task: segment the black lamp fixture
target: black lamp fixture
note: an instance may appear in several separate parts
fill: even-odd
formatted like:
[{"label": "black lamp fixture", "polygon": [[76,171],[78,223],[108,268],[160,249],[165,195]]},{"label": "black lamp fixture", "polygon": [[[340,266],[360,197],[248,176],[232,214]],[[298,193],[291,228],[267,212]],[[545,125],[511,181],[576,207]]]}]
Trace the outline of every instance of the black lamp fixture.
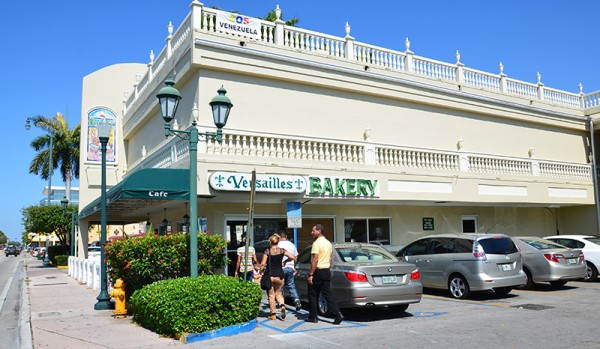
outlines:
[{"label": "black lamp fixture", "polygon": [[66,212],[67,206],[68,208],[69,201],[66,196],[60,201],[63,212],[64,215]]}]

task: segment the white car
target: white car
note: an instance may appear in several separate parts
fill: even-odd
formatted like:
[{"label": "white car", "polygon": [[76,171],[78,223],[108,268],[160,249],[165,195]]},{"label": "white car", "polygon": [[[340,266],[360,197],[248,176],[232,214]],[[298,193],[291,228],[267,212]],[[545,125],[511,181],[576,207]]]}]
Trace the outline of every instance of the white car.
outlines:
[{"label": "white car", "polygon": [[600,236],[582,235],[557,235],[555,236],[550,236],[543,238],[570,248],[578,249],[582,250],[587,266],[587,276],[582,280],[587,281],[594,281],[597,279],[600,266]]}]

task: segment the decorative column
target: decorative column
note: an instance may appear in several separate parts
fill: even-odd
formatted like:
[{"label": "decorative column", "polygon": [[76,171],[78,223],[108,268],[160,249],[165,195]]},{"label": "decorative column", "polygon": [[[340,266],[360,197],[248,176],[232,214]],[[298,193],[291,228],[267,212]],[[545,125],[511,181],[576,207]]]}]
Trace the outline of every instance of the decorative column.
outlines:
[{"label": "decorative column", "polygon": [[538,71],[536,76],[537,78],[537,89],[538,99],[543,101],[545,99],[544,96],[544,85],[541,81],[541,75]]},{"label": "decorative column", "polygon": [[355,38],[351,36],[350,35],[351,26],[350,26],[347,21],[345,25],[345,30],[346,34],[345,39],[346,43],[345,48],[345,58],[353,60],[355,59],[354,50],[354,44]]},{"label": "decorative column", "polygon": [[167,45],[166,43],[167,48],[167,52],[166,50],[167,55],[167,59],[169,59],[171,57],[172,53],[172,48],[173,26],[171,21],[170,20],[168,27],[168,35],[166,39]]},{"label": "decorative column", "polygon": [[405,48],[406,46],[404,61],[404,70],[408,72],[414,72],[413,59],[414,54],[415,53],[410,50],[410,42],[408,36],[405,41]]},{"label": "decorative column", "polygon": [[193,31],[200,31],[202,28],[202,17],[203,3],[199,2],[198,0],[194,0],[190,5],[191,10],[192,14],[191,17],[192,24],[191,24]]},{"label": "decorative column", "polygon": [[499,73],[500,81],[500,91],[504,93],[508,92],[507,91],[507,87],[506,76],[507,76],[503,71],[504,67],[502,62],[500,62],[499,65],[500,75]]},{"label": "decorative column", "polygon": [[281,18],[281,10],[278,4],[275,10],[276,19],[275,22],[275,44],[281,46],[285,45],[284,44],[284,33],[285,23]]},{"label": "decorative column", "polygon": [[464,82],[464,64],[460,62],[461,55],[460,54],[458,50],[457,50],[455,55],[456,57],[456,80],[459,85],[463,84]]}]

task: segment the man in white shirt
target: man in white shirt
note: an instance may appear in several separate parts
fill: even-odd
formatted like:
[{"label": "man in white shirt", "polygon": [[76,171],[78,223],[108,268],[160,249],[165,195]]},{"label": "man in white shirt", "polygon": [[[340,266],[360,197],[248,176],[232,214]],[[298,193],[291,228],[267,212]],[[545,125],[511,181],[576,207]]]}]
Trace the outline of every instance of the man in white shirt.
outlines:
[{"label": "man in white shirt", "polygon": [[[298,312],[301,308],[301,303],[297,291],[295,287],[294,279],[294,275],[296,274],[295,266],[295,262],[292,260],[286,259],[283,264],[284,282],[284,288],[290,295],[294,300],[294,304]],[[289,252],[296,257],[298,253],[296,246],[292,242],[287,239],[287,233],[285,230],[280,232],[281,239],[277,246],[282,248]]]},{"label": "man in white shirt", "polygon": [[237,250],[237,259],[236,266],[235,277],[238,277],[238,270],[241,274],[243,279],[247,281],[253,281],[254,277],[254,267],[253,262],[259,264],[256,256],[254,247],[250,246],[248,248],[248,256],[245,256],[245,244],[246,236],[243,234],[241,246]]}]

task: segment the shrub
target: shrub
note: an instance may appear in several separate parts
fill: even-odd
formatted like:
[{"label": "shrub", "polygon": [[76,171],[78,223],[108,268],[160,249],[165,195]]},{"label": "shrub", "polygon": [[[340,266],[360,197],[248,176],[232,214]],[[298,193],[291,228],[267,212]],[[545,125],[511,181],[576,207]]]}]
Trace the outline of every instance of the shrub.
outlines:
[{"label": "shrub", "polygon": [[[189,276],[189,234],[173,234],[171,235],[149,235],[141,237],[129,238],[115,240],[106,244],[106,257],[108,269],[108,274],[113,284],[118,278],[122,278],[125,283],[126,298],[130,298],[134,291],[154,282],[157,281]],[[198,239],[198,267],[199,274],[212,274],[216,269],[221,268],[227,263],[227,259],[223,252],[226,242],[221,236],[199,234]]]},{"label": "shrub", "polygon": [[202,275],[197,278],[183,278],[161,281],[146,286],[136,291],[131,298],[129,304],[133,312],[133,320],[140,325],[161,335],[170,336],[175,336],[185,333],[199,333],[249,321],[257,317],[261,300],[261,291],[258,283],[242,281],[236,278],[223,275]]},{"label": "shrub", "polygon": [[45,252],[49,254],[48,255],[49,260],[52,264],[53,265],[57,265],[57,261],[55,257],[59,255],[64,255],[68,253],[65,247],[61,245],[57,245],[53,246],[48,246]]},{"label": "shrub", "polygon": [[54,265],[59,266],[67,266],[68,264],[68,260],[69,256],[67,255],[57,255],[56,257],[55,255],[56,264]]}]

